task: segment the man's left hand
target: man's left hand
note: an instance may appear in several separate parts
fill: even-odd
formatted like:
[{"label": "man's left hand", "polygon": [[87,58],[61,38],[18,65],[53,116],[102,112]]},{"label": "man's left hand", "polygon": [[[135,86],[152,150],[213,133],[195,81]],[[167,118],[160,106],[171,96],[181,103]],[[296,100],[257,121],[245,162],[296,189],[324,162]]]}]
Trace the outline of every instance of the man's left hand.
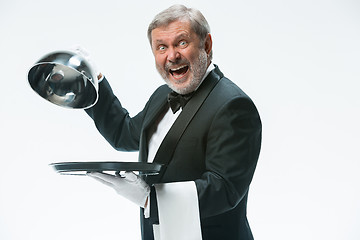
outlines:
[{"label": "man's left hand", "polygon": [[113,175],[104,173],[96,172],[91,172],[86,174],[87,175],[108,186],[113,188],[118,194],[133,202],[139,206],[144,208],[146,205],[148,196],[150,192],[150,188],[146,182],[139,176],[132,172],[126,172],[121,175]]}]

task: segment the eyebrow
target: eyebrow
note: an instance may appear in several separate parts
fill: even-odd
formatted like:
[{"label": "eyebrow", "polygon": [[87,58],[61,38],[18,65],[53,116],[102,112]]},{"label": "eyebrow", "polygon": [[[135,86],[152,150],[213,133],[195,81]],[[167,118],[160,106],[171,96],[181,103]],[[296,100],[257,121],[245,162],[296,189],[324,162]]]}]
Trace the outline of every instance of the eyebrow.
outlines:
[{"label": "eyebrow", "polygon": [[[183,33],[179,34],[177,37],[176,35],[175,41],[179,41],[180,39],[187,38],[189,39],[190,37],[188,34]],[[161,43],[160,44],[164,42],[162,39],[156,39],[155,43],[156,42],[157,44]]]},{"label": "eyebrow", "polygon": [[189,34],[185,34],[183,33],[179,35],[175,38],[176,40],[184,38],[190,38]]}]

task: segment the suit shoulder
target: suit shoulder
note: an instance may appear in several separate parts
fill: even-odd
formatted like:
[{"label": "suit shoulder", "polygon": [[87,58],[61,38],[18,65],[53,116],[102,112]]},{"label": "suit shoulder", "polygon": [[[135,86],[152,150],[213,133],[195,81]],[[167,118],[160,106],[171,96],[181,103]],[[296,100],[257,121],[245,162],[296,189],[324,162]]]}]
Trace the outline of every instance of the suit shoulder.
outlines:
[{"label": "suit shoulder", "polygon": [[163,101],[171,90],[166,84],[159,86],[153,93],[150,97],[149,100],[150,101],[156,100],[155,101],[159,100]]},{"label": "suit shoulder", "polygon": [[212,92],[212,94],[216,96],[218,98],[223,99],[223,101],[227,101],[231,99],[238,98],[244,98],[250,100],[251,100],[249,96],[238,86],[232,81],[229,79],[225,77],[223,77],[215,87]]},{"label": "suit shoulder", "polygon": [[257,108],[251,98],[239,87],[233,82],[226,77],[222,77],[212,91],[209,96],[207,103],[204,107],[209,111],[213,112],[214,115],[222,114],[225,112],[223,111],[240,114],[249,113],[253,113],[258,116],[259,114]]},{"label": "suit shoulder", "polygon": [[171,90],[166,84],[162,84],[164,85],[159,86],[154,92],[152,95],[152,96],[156,96],[161,95],[161,96],[166,95],[170,92],[171,92]]}]

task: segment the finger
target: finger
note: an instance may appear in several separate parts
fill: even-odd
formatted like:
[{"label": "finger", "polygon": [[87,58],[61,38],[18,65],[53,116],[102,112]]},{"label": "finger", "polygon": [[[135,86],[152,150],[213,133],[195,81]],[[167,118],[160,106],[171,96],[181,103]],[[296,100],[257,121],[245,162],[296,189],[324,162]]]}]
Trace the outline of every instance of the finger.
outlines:
[{"label": "finger", "polygon": [[131,172],[125,172],[123,175],[127,181],[132,182],[136,181],[138,177],[135,173]]},{"label": "finger", "polygon": [[91,172],[86,175],[89,176],[102,183],[108,186],[112,187],[114,186],[115,178],[114,176],[102,173],[96,172]]},{"label": "finger", "polygon": [[114,178],[116,177],[113,175],[101,172],[88,172],[87,174],[88,176],[92,176],[95,177],[100,178],[107,181],[112,181],[113,177]]}]

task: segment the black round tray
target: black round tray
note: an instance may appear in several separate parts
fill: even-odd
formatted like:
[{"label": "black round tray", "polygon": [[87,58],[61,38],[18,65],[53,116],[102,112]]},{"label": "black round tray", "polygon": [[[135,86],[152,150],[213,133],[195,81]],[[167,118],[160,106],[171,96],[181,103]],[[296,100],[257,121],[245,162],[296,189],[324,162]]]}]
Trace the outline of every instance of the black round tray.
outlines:
[{"label": "black round tray", "polygon": [[79,175],[84,175],[88,172],[96,172],[113,171],[117,173],[124,171],[132,171],[137,172],[141,175],[154,175],[158,174],[161,170],[162,164],[153,163],[133,162],[59,162],[50,164],[57,172],[62,174]]}]

